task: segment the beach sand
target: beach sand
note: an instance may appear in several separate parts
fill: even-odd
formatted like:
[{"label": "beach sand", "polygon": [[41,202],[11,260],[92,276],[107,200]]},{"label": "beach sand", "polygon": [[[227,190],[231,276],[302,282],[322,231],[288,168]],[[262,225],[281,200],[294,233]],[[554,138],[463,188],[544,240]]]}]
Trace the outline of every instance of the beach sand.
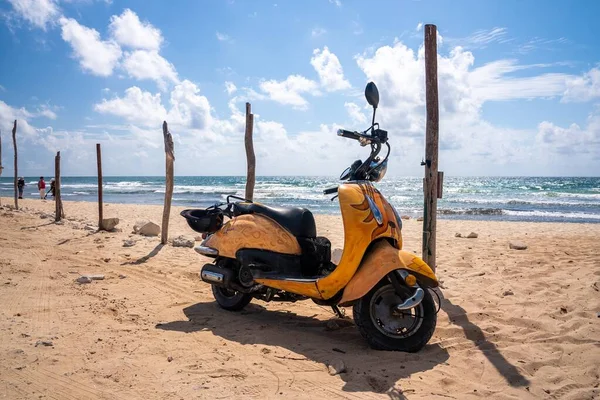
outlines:
[{"label": "beach sand", "polygon": [[[438,271],[444,297],[436,331],[426,348],[416,354],[371,351],[352,323],[339,323],[341,330],[326,330],[326,322],[335,318],[330,309],[308,301],[293,303],[266,303],[255,301],[240,313],[231,313],[216,307],[209,286],[198,279],[199,269],[206,261],[189,248],[159,247],[159,238],[143,238],[130,233],[137,218],[161,222],[162,206],[105,204],[105,217],[119,217],[121,233],[86,231],[85,224],[96,226],[97,204],[64,202],[67,219],[62,226],[40,217],[39,211],[52,212],[53,201],[24,200],[25,213],[0,209],[0,393],[7,399],[78,399],[301,398],[354,399],[380,398],[407,399],[525,399],[532,398],[591,399],[600,397],[600,224],[558,224],[440,220],[438,224]],[[334,247],[343,247],[343,229],[340,216],[316,216],[319,233],[330,238]],[[421,222],[404,220],[404,249],[420,254]],[[173,208],[169,236],[195,235],[178,214],[182,207]],[[328,373],[326,364],[343,361],[348,371],[334,377]],[[82,274],[105,274],[105,279],[82,285],[74,282]],[[525,251],[509,250],[510,240],[520,240],[530,247]],[[472,231],[479,233],[476,239],[455,238],[456,231],[465,235]],[[124,239],[137,240],[134,247],[122,247]],[[2,198],[2,204],[12,204],[12,199]],[[37,341],[52,341],[51,347]]]}]

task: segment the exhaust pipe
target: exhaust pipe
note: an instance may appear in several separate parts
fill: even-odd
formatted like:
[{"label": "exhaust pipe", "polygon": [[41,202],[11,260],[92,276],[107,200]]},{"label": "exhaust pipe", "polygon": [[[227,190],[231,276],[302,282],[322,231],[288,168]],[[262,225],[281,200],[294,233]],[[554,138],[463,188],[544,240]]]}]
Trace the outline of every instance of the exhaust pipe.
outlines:
[{"label": "exhaust pipe", "polygon": [[233,275],[233,271],[228,269],[220,268],[212,264],[205,264],[201,270],[200,276],[201,280],[207,283],[225,287],[228,287],[232,279]]}]

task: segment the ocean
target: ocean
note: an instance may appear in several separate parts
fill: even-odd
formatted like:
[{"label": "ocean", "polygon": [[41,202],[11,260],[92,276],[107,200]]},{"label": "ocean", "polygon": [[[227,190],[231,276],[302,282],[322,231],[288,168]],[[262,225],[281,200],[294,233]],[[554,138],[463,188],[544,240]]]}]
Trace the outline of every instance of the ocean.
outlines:
[{"label": "ocean", "polygon": [[[568,177],[445,177],[443,196],[438,202],[439,218],[506,221],[589,222],[600,223],[600,178]],[[322,194],[323,189],[339,184],[335,177],[256,177],[255,200],[272,205],[307,207],[316,214],[339,214],[339,204],[328,196]],[[245,177],[177,176],[175,180],[173,205],[200,208],[224,201],[227,195],[244,195]],[[104,177],[104,202],[121,203],[162,204],[164,197],[164,177]],[[421,216],[423,207],[422,178],[410,177],[387,178],[375,185],[402,215]],[[86,201],[97,201],[97,177],[63,177],[62,182],[63,200]],[[13,195],[12,178],[4,176],[0,178],[0,195],[7,198]],[[37,177],[26,177],[25,198],[35,198],[39,196],[36,189]]]}]

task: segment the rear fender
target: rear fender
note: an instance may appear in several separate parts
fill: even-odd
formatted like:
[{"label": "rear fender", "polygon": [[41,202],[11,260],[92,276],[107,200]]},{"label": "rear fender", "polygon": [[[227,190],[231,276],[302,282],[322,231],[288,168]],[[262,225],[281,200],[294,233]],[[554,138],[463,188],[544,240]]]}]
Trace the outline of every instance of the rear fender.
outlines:
[{"label": "rear fender", "polygon": [[362,261],[357,272],[353,277],[345,288],[339,304],[345,306],[367,294],[374,286],[390,272],[396,270],[405,270],[415,276],[421,287],[438,287],[438,281],[434,273],[431,269],[422,259],[415,255],[406,251],[396,249],[386,241],[382,240],[374,245]]}]

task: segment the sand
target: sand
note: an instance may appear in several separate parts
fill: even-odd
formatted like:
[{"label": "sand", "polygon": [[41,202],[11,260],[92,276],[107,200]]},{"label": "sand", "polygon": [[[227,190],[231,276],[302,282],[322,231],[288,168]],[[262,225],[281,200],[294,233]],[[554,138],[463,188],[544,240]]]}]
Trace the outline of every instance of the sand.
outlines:
[{"label": "sand", "polygon": [[[523,399],[534,398],[591,399],[600,397],[600,224],[566,224],[458,221],[438,221],[438,272],[444,297],[435,334],[425,349],[416,354],[374,351],[369,349],[352,322],[340,321],[341,330],[326,330],[327,321],[336,319],[330,310],[308,301],[293,304],[253,302],[241,313],[230,313],[215,306],[209,286],[198,280],[198,270],[205,261],[190,248],[159,247],[159,238],[143,238],[129,234],[136,219],[145,218],[160,223],[161,206],[106,204],[104,217],[119,217],[121,233],[84,231],[85,224],[95,225],[96,204],[64,202],[68,220],[62,226],[40,217],[39,212],[53,210],[52,201],[24,200],[25,212],[0,210],[0,394],[9,399],[115,399],[263,398],[392,399]],[[344,238],[339,216],[317,216],[318,232],[331,238],[334,247],[341,247]],[[419,253],[421,222],[404,220],[405,249]],[[174,208],[170,236],[194,235]],[[74,282],[82,274],[105,274],[105,279],[82,285]],[[348,371],[331,377],[326,365],[342,361]],[[509,250],[510,240],[520,240],[529,246],[525,251]],[[465,235],[472,231],[479,233],[477,239],[455,238],[456,231]],[[121,247],[129,237],[137,241],[134,247]],[[50,347],[37,341],[50,341]],[[2,205],[12,201],[3,197]]]}]

